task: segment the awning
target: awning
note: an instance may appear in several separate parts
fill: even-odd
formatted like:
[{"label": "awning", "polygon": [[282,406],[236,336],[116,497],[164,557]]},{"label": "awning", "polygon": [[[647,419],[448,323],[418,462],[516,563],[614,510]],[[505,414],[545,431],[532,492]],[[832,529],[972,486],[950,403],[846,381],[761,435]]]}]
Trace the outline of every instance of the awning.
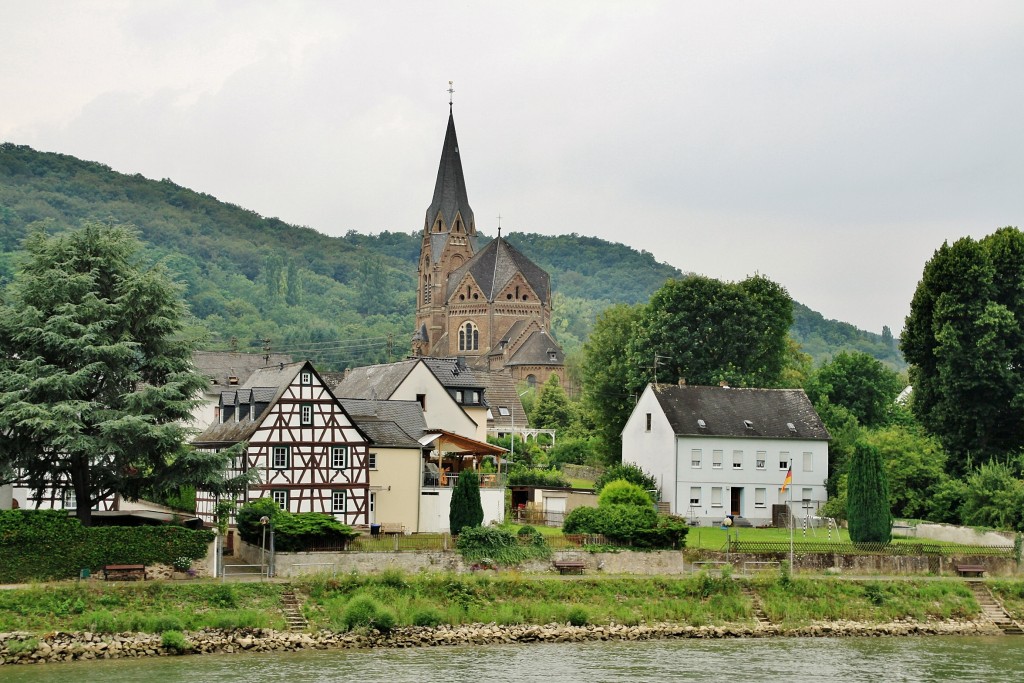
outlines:
[{"label": "awning", "polygon": [[509,450],[489,443],[479,441],[443,430],[430,430],[418,440],[422,446],[434,444],[445,453],[454,453],[480,455],[489,455],[500,456]]}]

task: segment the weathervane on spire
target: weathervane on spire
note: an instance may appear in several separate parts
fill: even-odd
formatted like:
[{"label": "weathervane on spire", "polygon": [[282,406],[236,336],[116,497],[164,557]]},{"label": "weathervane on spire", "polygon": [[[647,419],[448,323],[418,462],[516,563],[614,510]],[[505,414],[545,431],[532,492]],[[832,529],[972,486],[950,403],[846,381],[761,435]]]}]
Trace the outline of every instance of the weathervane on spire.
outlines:
[{"label": "weathervane on spire", "polygon": [[449,93],[449,104],[451,109],[453,103],[453,96],[454,90],[453,85],[453,81],[449,80],[449,87],[447,92]]},{"label": "weathervane on spire", "polygon": [[498,225],[497,224],[498,236],[500,239],[501,235],[501,217],[500,212],[497,217]]}]

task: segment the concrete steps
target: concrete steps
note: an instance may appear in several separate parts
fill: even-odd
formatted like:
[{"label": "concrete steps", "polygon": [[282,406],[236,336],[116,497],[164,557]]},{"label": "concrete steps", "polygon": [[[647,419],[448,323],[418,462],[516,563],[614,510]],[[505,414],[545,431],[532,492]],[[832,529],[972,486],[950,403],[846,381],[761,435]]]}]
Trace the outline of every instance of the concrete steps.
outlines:
[{"label": "concrete steps", "polygon": [[1005,635],[1024,635],[1024,629],[1012,619],[981,579],[967,582],[982,610],[983,616],[1001,629]]},{"label": "concrete steps", "polygon": [[288,587],[283,590],[281,596],[281,609],[291,631],[305,631],[308,627],[308,623],[303,615],[300,601],[292,588]]},{"label": "concrete steps", "polygon": [[763,609],[763,607],[759,598],[749,586],[742,586],[742,593],[750,599],[753,607],[753,614],[758,626],[767,626],[771,623]]}]

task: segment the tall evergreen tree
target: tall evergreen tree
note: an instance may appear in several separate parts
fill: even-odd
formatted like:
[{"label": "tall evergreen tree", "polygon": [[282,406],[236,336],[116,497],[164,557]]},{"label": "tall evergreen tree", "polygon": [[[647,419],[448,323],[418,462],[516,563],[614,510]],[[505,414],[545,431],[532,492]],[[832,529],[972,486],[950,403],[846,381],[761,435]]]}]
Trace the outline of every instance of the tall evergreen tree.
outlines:
[{"label": "tall evergreen tree", "polygon": [[851,540],[856,543],[890,543],[892,518],[890,510],[887,480],[878,449],[860,441],[856,446],[851,461],[847,484],[847,518]]},{"label": "tall evergreen tree", "polygon": [[536,428],[546,429],[566,430],[573,421],[573,409],[565,392],[560,383],[557,375],[552,374],[542,386],[530,417],[531,424]]},{"label": "tall evergreen tree", "polygon": [[88,221],[80,231],[51,237],[39,232],[26,239],[27,258],[0,308],[0,462],[0,473],[21,474],[24,482],[36,492],[73,490],[77,503],[77,516],[84,525],[90,524],[92,507],[114,493],[133,500],[148,490],[189,485],[224,491],[223,471],[232,453],[204,454],[187,447],[187,421],[207,380],[192,368],[193,343],[182,336],[185,311],[179,288],[159,269],[142,270],[135,262],[140,245],[132,229]]},{"label": "tall evergreen tree", "polygon": [[463,528],[481,526],[484,517],[479,488],[479,478],[474,470],[465,470],[459,473],[458,479],[452,493],[449,518],[451,534],[456,535],[460,533]]}]

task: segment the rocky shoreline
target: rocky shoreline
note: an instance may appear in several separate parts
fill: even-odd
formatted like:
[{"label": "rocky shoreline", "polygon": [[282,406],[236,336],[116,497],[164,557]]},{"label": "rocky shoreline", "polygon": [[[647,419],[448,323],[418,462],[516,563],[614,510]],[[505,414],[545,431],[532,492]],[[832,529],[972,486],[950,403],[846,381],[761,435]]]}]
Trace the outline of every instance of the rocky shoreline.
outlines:
[{"label": "rocky shoreline", "polygon": [[402,648],[488,644],[553,643],[600,641],[634,641],[680,638],[717,639],[722,638],[893,636],[958,635],[997,635],[1002,632],[990,622],[950,621],[937,622],[902,621],[880,624],[857,622],[819,622],[804,626],[756,625],[692,626],[666,623],[635,625],[604,625],[572,626],[567,624],[517,625],[476,624],[459,626],[403,627],[384,634],[375,631],[340,633],[328,631],[301,633],[263,629],[204,630],[184,633],[187,649],[181,650],[164,646],[163,636],[139,633],[111,634],[51,632],[40,636],[27,633],[0,633],[0,665],[194,654],[250,652],[283,652],[316,649]]}]

